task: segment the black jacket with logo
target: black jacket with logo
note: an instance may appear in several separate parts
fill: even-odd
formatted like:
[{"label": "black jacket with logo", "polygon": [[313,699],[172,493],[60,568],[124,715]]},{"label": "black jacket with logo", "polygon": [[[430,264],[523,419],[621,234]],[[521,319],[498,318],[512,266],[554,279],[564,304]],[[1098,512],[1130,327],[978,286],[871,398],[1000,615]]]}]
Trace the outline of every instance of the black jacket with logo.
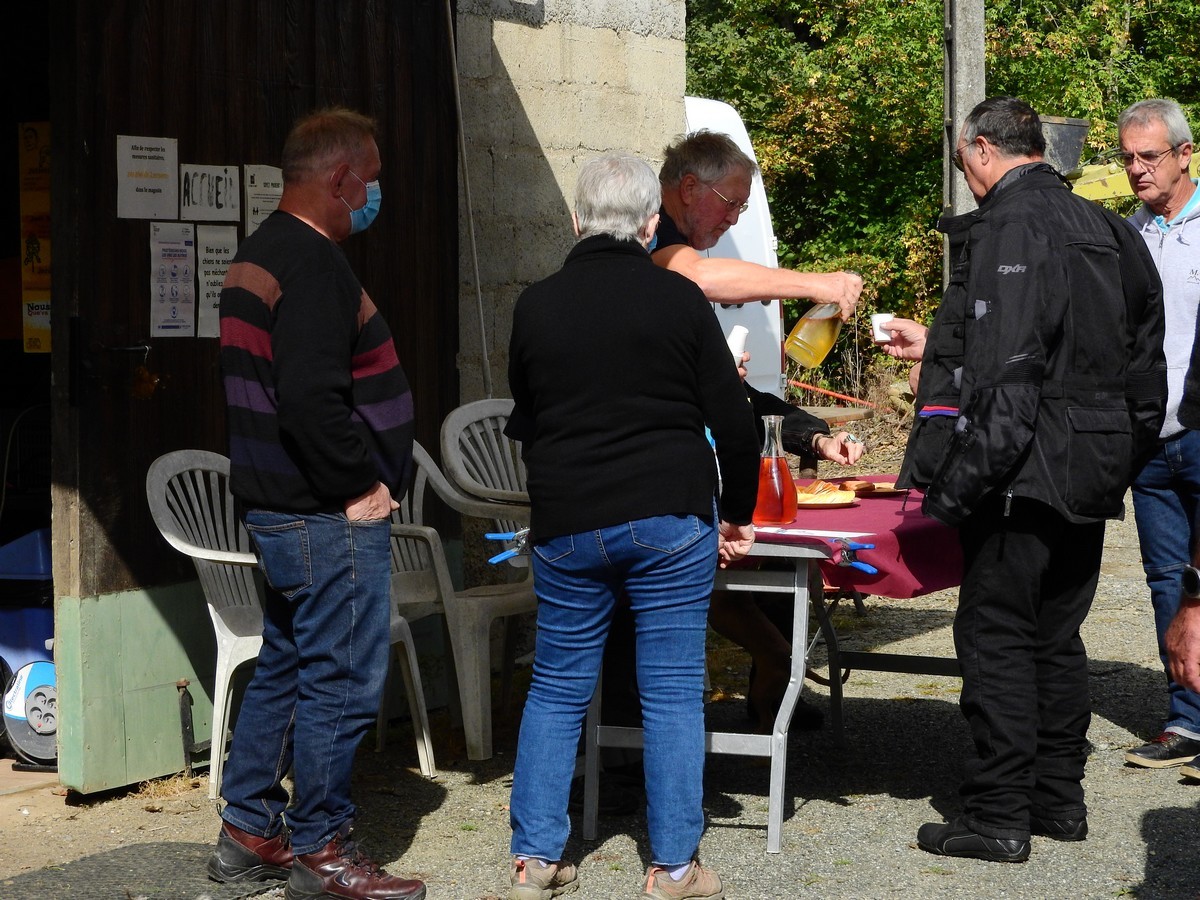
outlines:
[{"label": "black jacket with logo", "polygon": [[899,483],[926,489],[924,513],[953,526],[961,522],[987,497],[997,494],[1043,501],[1072,523],[1121,517],[1125,491],[1156,444],[1165,404],[1164,320],[1161,283],[1142,239],[1122,219],[1074,193],[1050,166],[1038,162],[1013,169],[990,191],[976,211],[942,220],[938,228],[949,236],[951,268],[949,283],[927,339],[916,403],[917,413]]}]

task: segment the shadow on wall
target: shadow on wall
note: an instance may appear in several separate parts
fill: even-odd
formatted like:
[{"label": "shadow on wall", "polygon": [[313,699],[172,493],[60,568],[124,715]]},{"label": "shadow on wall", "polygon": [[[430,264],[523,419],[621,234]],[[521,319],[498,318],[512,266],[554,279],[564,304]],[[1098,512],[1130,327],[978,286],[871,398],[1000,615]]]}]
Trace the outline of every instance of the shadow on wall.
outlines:
[{"label": "shadow on wall", "polygon": [[[488,396],[483,373],[485,355],[491,378],[491,396],[510,397],[507,379],[507,351],[513,308],[522,289],[559,269],[574,242],[568,201],[564,198],[562,182],[574,183],[570,167],[590,154],[551,136],[561,124],[551,125],[545,120],[577,118],[578,110],[555,110],[555,104],[572,97],[567,91],[549,90],[515,70],[523,61],[506,61],[492,38],[492,22],[476,21],[460,30],[459,64],[462,82],[463,112],[468,168],[463,193],[472,202],[460,219],[461,273],[459,354],[461,397],[466,400]],[[533,22],[535,7],[540,21],[543,6],[511,3],[511,22]],[[562,160],[559,173],[552,159],[557,154]],[[487,31],[472,38],[471,32],[480,29]],[[483,316],[481,336],[480,304]]]},{"label": "shadow on wall", "polygon": [[511,22],[536,26],[544,24],[546,20],[545,9],[545,0],[533,0],[533,2],[522,2],[522,0],[488,0],[488,2],[470,2],[460,3],[459,8],[460,13],[467,12],[486,16],[494,20]]}]

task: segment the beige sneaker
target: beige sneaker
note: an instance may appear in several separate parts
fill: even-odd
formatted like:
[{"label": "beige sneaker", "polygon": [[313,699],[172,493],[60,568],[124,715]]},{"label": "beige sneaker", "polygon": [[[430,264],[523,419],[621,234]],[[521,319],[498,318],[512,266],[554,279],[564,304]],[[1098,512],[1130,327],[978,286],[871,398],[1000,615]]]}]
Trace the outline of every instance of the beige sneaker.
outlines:
[{"label": "beige sneaker", "polygon": [[510,885],[509,900],[545,900],[577,890],[579,885],[576,866],[562,861],[546,864],[537,859],[523,860],[514,858],[510,865]]},{"label": "beige sneaker", "polygon": [[675,881],[666,870],[656,866],[650,866],[647,871],[645,888],[640,897],[658,900],[723,900],[725,895],[720,877],[713,871],[702,867],[698,861],[693,861],[681,880]]},{"label": "beige sneaker", "polygon": [[1200,780],[1200,756],[1198,756],[1181,767],[1180,772],[1183,777],[1193,780]]}]

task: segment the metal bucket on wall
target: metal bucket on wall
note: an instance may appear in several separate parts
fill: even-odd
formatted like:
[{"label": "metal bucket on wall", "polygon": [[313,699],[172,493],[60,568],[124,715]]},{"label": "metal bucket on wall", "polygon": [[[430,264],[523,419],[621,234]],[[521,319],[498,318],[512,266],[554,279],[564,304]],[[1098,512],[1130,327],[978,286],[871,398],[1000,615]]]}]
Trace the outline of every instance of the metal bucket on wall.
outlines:
[{"label": "metal bucket on wall", "polygon": [[1046,144],[1045,159],[1064,175],[1078,168],[1081,161],[1084,143],[1090,124],[1088,120],[1084,119],[1050,116],[1040,116]]}]

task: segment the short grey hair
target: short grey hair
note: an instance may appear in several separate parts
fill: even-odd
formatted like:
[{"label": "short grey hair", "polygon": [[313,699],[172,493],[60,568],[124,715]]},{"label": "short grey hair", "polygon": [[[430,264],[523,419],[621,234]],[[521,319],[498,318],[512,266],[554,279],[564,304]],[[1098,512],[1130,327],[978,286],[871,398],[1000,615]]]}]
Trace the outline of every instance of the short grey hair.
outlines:
[{"label": "short grey hair", "polygon": [[575,191],[575,211],[581,238],[599,234],[606,234],[618,239],[639,240],[643,228],[651,216],[658,212],[661,205],[661,188],[657,177],[649,165],[641,159],[627,155],[609,154],[588,160],[580,170]]},{"label": "short grey hair", "polygon": [[973,143],[977,137],[982,136],[995,146],[1001,155],[1008,158],[1019,157],[1040,158],[1044,156],[1046,143],[1040,118],[1034,109],[1024,101],[1011,96],[997,96],[982,101],[973,108],[964,121],[962,136],[967,145]]},{"label": "short grey hair", "polygon": [[1161,98],[1151,98],[1134,103],[1121,113],[1117,120],[1118,134],[1122,134],[1129,126],[1144,127],[1160,121],[1166,128],[1168,141],[1172,148],[1177,148],[1181,143],[1192,143],[1192,131],[1181,107],[1173,100]]},{"label": "short grey hair", "polygon": [[726,134],[702,129],[679,137],[664,150],[664,159],[659,176],[662,184],[668,187],[677,187],[685,176],[691,174],[705,184],[716,183],[734,171],[751,179],[758,171],[758,165]]}]

